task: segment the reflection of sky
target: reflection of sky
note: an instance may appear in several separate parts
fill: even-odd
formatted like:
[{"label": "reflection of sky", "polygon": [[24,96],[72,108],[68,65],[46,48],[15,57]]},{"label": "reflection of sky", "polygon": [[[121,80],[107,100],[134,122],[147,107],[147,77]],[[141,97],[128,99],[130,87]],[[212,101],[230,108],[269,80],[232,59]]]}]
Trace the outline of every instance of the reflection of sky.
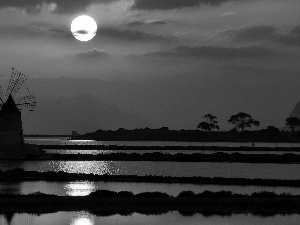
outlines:
[{"label": "reflection of sky", "polygon": [[95,225],[93,216],[89,213],[85,211],[80,211],[82,212],[77,212],[77,214],[72,217],[72,220],[70,225]]},{"label": "reflection of sky", "polygon": [[66,194],[70,196],[84,196],[88,195],[96,190],[96,186],[95,186],[94,182],[84,181],[78,181],[74,182],[70,182],[64,185],[64,189],[66,190]]}]

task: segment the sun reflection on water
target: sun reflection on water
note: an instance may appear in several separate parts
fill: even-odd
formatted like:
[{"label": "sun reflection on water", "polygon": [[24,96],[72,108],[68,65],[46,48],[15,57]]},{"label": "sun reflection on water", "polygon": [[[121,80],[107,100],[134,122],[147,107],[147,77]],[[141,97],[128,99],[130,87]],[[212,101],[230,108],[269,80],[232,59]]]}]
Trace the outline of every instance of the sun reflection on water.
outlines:
[{"label": "sun reflection on water", "polygon": [[104,154],[108,154],[112,153],[112,150],[78,150],[66,149],[60,150],[62,149],[49,149],[45,150],[47,153],[52,154],[84,154],[82,155],[87,154],[97,155]]},{"label": "sun reflection on water", "polygon": [[66,194],[70,196],[86,196],[93,192],[97,189],[94,183],[95,182],[83,181],[78,181],[74,182],[69,182],[68,184],[64,185],[64,189],[66,190]]},{"label": "sun reflection on water", "polygon": [[97,174],[101,175],[106,174],[110,174],[114,173],[111,171],[112,169],[110,166],[110,162],[108,161],[58,161],[53,163],[54,171],[59,172],[59,171],[63,172],[72,173],[76,173],[93,174]]},{"label": "sun reflection on water", "polygon": [[80,211],[82,212],[78,212],[76,215],[75,214],[72,218],[71,224],[69,225],[95,225],[93,216],[89,213],[85,211]]}]

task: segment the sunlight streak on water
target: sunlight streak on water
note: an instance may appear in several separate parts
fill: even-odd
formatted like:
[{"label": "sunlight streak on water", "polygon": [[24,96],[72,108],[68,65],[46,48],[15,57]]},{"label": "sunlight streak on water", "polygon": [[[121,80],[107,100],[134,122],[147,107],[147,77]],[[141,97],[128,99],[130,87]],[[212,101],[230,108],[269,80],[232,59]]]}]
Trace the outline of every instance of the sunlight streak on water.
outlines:
[{"label": "sunlight streak on water", "polygon": [[66,190],[66,194],[70,196],[86,196],[93,192],[97,189],[94,183],[95,182],[83,181],[77,181],[75,182],[70,182],[64,185],[64,189]]},{"label": "sunlight streak on water", "polygon": [[95,225],[93,216],[89,213],[85,211],[80,211],[82,212],[79,212],[74,216],[73,217],[70,225]]},{"label": "sunlight streak on water", "polygon": [[66,149],[62,150],[52,149],[47,149],[46,152],[50,154],[89,154],[93,155],[104,154],[109,154],[114,152],[110,150],[70,150],[72,149],[68,150]]},{"label": "sunlight streak on water", "polygon": [[112,172],[108,161],[59,161],[57,162],[53,162],[53,168],[54,166],[56,172],[61,171],[71,173],[76,173],[93,174],[97,174],[101,175],[106,174],[112,174]]}]

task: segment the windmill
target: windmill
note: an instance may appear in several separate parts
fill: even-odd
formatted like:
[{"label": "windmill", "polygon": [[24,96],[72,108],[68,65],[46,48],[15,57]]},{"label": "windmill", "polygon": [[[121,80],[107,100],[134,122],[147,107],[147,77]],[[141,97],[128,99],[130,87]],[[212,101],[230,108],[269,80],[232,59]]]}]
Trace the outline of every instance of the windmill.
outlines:
[{"label": "windmill", "polygon": [[[27,80],[27,76],[22,73],[17,71],[13,68],[7,89],[6,88],[5,94],[0,86],[0,145],[24,145],[23,132],[22,122],[21,115],[21,111],[25,110],[29,112],[34,110],[36,103],[34,94],[31,94],[25,82]],[[27,93],[24,97],[20,97],[20,91],[23,87]],[[17,98],[17,94],[19,97]]]},{"label": "windmill", "polygon": [[[30,93],[30,92],[25,82],[27,80],[27,76],[22,73],[17,71],[13,68],[12,67],[12,71],[8,86],[4,94],[0,85],[0,101],[1,99],[0,106],[0,110],[6,101],[7,102],[8,98],[11,97],[14,101],[15,104],[19,110],[24,110],[33,111],[36,106],[35,95]],[[26,88],[27,95],[20,97],[16,97],[16,96],[20,91],[23,87]]]}]

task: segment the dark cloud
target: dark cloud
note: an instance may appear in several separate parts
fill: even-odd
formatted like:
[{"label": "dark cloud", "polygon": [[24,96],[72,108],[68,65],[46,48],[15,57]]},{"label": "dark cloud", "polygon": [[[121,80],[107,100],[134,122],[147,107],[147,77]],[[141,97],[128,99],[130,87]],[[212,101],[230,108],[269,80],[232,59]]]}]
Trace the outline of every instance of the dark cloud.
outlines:
[{"label": "dark cloud", "polygon": [[55,12],[60,13],[76,13],[81,11],[85,11],[85,9],[89,6],[93,4],[105,4],[110,3],[118,0],[1,0],[0,3],[0,8],[9,8],[11,7],[16,8],[25,9],[30,13],[36,14],[37,13],[42,9],[43,5],[48,4],[46,5],[54,4],[57,6]]},{"label": "dark cloud", "polygon": [[164,25],[168,24],[168,22],[161,20],[148,20],[144,21],[136,20],[138,21],[133,21],[128,23],[127,25],[128,25],[132,27],[136,26],[151,25]]},{"label": "dark cloud", "polygon": [[300,25],[296,26],[290,33],[291,34],[294,35],[292,34],[299,35],[300,35]]},{"label": "dark cloud", "polygon": [[99,36],[105,37],[107,38],[120,40],[125,41],[141,41],[139,42],[148,41],[163,42],[167,42],[171,39],[162,35],[146,33],[141,31],[131,30],[123,30],[112,28],[103,28],[99,30]]},{"label": "dark cloud", "polygon": [[271,56],[272,52],[269,49],[257,46],[236,48],[230,47],[205,46],[196,46],[180,45],[171,49],[164,51],[149,52],[143,55],[148,56],[171,57],[186,57],[201,58],[218,59],[249,58],[264,57]]},{"label": "dark cloud", "polygon": [[110,57],[110,53],[102,50],[99,50],[95,48],[91,50],[86,52],[81,52],[77,53],[76,57],[80,58],[84,58],[86,59],[91,58],[95,58],[99,59],[100,58],[102,59]]},{"label": "dark cloud", "polygon": [[239,42],[258,41],[267,39],[271,37],[275,34],[276,28],[275,28],[272,26],[253,26],[251,27],[244,28],[237,30],[233,31],[229,31],[229,33],[233,34],[234,38],[235,41]]},{"label": "dark cloud", "polygon": [[232,37],[235,42],[249,42],[266,41],[274,43],[278,43],[282,45],[300,46],[300,25],[298,25],[289,32],[284,34],[276,32],[278,29],[272,26],[255,26],[239,29],[224,31],[225,35],[228,35]]},{"label": "dark cloud", "polygon": [[48,28],[41,26],[33,26],[29,28],[30,31],[36,35],[44,35],[60,37],[67,38],[73,38],[73,36],[70,31],[64,30],[65,29],[55,28]]},{"label": "dark cloud", "polygon": [[234,0],[135,0],[134,5],[133,3],[132,9],[145,10],[165,10],[178,9],[188,7],[196,7],[202,5],[218,6],[219,5],[226,2],[231,1],[236,1]]},{"label": "dark cloud", "polygon": [[56,28],[47,28],[40,26],[32,26],[31,29],[32,31],[40,33],[50,33],[63,34],[63,35],[71,33],[68,31],[66,31],[62,29]]},{"label": "dark cloud", "polygon": [[300,47],[300,25],[298,25],[287,34],[276,35],[273,39],[281,44],[286,45],[295,46]]},{"label": "dark cloud", "polygon": [[141,26],[145,24],[145,22],[143,21],[137,20],[135,21],[133,21],[126,24],[133,27],[134,26]]},{"label": "dark cloud", "polygon": [[48,37],[57,38],[68,39],[73,38],[73,37],[72,33],[68,30],[61,28],[52,28],[51,26],[47,25],[46,26],[40,25],[35,25],[31,26],[11,26],[1,27],[1,37],[4,38],[20,39],[30,37],[28,38],[41,37]]},{"label": "dark cloud", "polygon": [[86,30],[79,30],[74,33],[79,34],[88,34],[90,32]]}]

